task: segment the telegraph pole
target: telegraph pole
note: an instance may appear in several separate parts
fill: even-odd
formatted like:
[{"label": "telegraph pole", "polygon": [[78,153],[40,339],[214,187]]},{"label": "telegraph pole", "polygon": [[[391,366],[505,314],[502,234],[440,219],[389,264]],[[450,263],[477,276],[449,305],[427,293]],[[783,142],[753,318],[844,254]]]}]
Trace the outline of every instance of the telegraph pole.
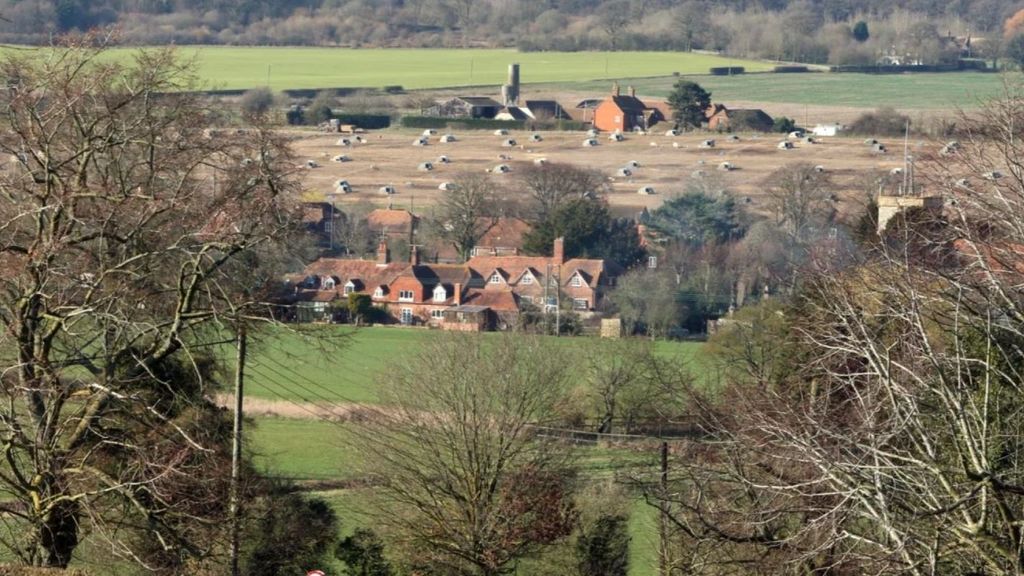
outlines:
[{"label": "telegraph pole", "polygon": [[663,441],[660,448],[660,467],[661,473],[660,482],[662,503],[660,508],[659,517],[659,576],[668,576],[670,564],[669,560],[668,533],[667,505],[668,499],[668,441]]},{"label": "telegraph pole", "polygon": [[244,367],[246,356],[246,327],[242,325],[238,328],[237,339],[237,350],[235,380],[235,408],[233,428],[232,453],[232,461],[229,498],[229,508],[231,535],[230,563],[232,576],[239,576],[239,512],[240,508],[239,495],[239,484],[242,436]]}]

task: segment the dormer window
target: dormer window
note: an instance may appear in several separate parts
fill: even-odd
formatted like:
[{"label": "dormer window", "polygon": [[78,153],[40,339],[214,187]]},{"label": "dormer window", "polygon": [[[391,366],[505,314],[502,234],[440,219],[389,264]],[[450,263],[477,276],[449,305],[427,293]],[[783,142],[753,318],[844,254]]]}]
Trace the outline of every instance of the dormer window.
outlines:
[{"label": "dormer window", "polygon": [[578,273],[571,278],[570,285],[573,287],[579,287],[583,286],[582,279]]},{"label": "dormer window", "polygon": [[501,283],[502,279],[500,275],[496,272],[493,272],[489,279],[489,282],[493,284],[497,284]]},{"label": "dormer window", "polygon": [[447,298],[447,294],[445,289],[443,285],[438,285],[433,291],[433,298],[435,302],[444,302]]},{"label": "dormer window", "polygon": [[375,298],[379,299],[384,298],[384,291],[383,287],[377,287],[373,294],[373,298]]},{"label": "dormer window", "polygon": [[354,283],[350,280],[344,286],[344,295],[348,295],[354,292],[355,291],[355,287]]},{"label": "dormer window", "polygon": [[335,288],[336,283],[333,277],[328,276],[323,278],[321,282],[321,287],[326,290],[330,290]]},{"label": "dormer window", "polygon": [[533,278],[531,274],[527,273],[525,274],[524,274],[520,281],[520,284],[525,285],[529,285],[533,284]]}]

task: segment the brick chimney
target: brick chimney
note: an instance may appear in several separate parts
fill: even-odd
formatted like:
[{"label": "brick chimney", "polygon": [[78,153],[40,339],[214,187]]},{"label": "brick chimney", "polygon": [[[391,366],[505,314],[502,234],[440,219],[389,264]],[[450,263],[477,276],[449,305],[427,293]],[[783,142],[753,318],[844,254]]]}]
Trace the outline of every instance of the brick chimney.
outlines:
[{"label": "brick chimney", "polygon": [[636,91],[634,87],[633,86],[629,86],[628,89],[629,96],[634,97],[636,96]]},{"label": "brick chimney", "polygon": [[564,256],[564,237],[559,237],[554,240],[553,247],[553,263],[559,265],[564,264],[565,261]]},{"label": "brick chimney", "polygon": [[387,265],[390,261],[390,252],[385,241],[382,240],[379,244],[377,250],[377,255],[376,262],[378,266],[383,266]]},{"label": "brick chimney", "polygon": [[455,306],[461,305],[462,297],[462,283],[454,283],[454,289],[453,302]]},{"label": "brick chimney", "polygon": [[616,97],[620,96],[620,87],[618,83],[619,82],[613,82],[612,93],[612,95]]},{"label": "brick chimney", "polygon": [[418,251],[418,247],[415,245],[410,246],[410,263],[415,266],[420,265],[420,256]]}]

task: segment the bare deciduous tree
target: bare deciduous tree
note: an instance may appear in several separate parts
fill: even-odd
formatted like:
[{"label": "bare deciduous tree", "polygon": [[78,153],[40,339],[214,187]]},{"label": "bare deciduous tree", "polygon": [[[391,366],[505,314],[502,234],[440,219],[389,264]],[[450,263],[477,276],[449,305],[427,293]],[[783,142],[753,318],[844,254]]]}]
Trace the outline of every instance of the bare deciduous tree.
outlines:
[{"label": "bare deciduous tree", "polygon": [[437,338],[395,375],[383,397],[385,407],[373,412],[355,435],[373,478],[381,482],[379,506],[372,518],[387,529],[398,545],[408,547],[416,560],[447,573],[493,575],[505,573],[513,561],[541,545],[552,542],[570,533],[575,523],[565,449],[535,437],[530,424],[548,416],[563,395],[568,373],[565,362],[540,339],[512,335],[497,341],[462,335]]},{"label": "bare deciduous tree", "polygon": [[462,261],[468,260],[478,242],[498,222],[495,210],[495,199],[496,185],[484,175],[464,173],[457,176],[453,181],[453,186],[442,193],[434,225],[438,236],[447,241],[456,249]]},{"label": "bare deciduous tree", "polygon": [[534,212],[533,216],[539,221],[545,221],[560,207],[570,200],[582,198],[588,195],[600,195],[606,190],[606,182],[601,173],[567,164],[549,163],[538,166],[530,166],[522,172],[522,182],[531,200]]},{"label": "bare deciduous tree", "polygon": [[670,490],[656,492],[654,501],[671,516],[686,550],[702,567],[758,562],[755,573],[1018,574],[1024,572],[1021,525],[1024,520],[1024,430],[1021,425],[1024,322],[1020,309],[1024,298],[1024,180],[1018,160],[1024,151],[1016,133],[1024,115],[1021,99],[1012,98],[991,104],[978,119],[963,119],[966,137],[953,154],[919,166],[926,191],[947,197],[946,215],[933,223],[910,220],[896,231],[905,237],[898,243],[887,237],[854,268],[827,268],[807,280],[786,321],[800,353],[797,370],[769,386],[734,385],[718,400],[699,401],[712,441],[679,444]]},{"label": "bare deciduous tree", "polygon": [[0,483],[5,498],[0,514],[7,531],[1,543],[27,564],[65,567],[85,533],[108,536],[110,551],[153,568],[181,567],[190,558],[204,557],[218,541],[210,531],[224,511],[225,420],[207,399],[213,366],[211,343],[223,339],[225,325],[253,312],[267,279],[278,275],[272,268],[274,246],[296,223],[287,151],[275,137],[259,128],[229,139],[209,130],[212,112],[193,96],[175,91],[191,87],[189,72],[170,51],[138,52],[130,65],[116,64],[89,48],[74,46],[41,56],[16,54],[0,62],[7,88],[0,95],[0,150],[8,161],[0,177],[0,257],[5,273],[0,280],[0,348],[3,352],[0,440],[4,455]]}]

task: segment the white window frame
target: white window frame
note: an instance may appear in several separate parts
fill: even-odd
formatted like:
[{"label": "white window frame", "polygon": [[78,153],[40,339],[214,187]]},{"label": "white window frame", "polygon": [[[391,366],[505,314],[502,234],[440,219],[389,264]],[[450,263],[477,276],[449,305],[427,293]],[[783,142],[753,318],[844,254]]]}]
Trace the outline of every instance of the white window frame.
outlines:
[{"label": "white window frame", "polygon": [[442,320],[444,317],[444,310],[442,309],[433,309],[435,310],[431,310],[431,318],[435,320]]},{"label": "white window frame", "polygon": [[413,322],[413,313],[411,308],[401,308],[400,313],[400,323],[404,325],[411,325]]},{"label": "white window frame", "polygon": [[354,292],[355,292],[355,286],[353,282],[349,281],[344,285],[343,294],[348,295]]},{"label": "white window frame", "polygon": [[328,276],[324,278],[321,282],[322,289],[328,290],[335,289],[336,283],[333,277]]},{"label": "white window frame", "polygon": [[579,274],[580,273],[575,273],[569,282],[572,287],[582,287],[583,283],[582,279]]},{"label": "white window frame", "polygon": [[415,297],[414,291],[410,290],[400,290],[398,298],[399,302],[410,302],[414,301]]},{"label": "white window frame", "polygon": [[589,301],[584,298],[573,298],[573,310],[589,310]]},{"label": "white window frame", "polygon": [[651,269],[656,269],[658,264],[658,257],[654,255],[650,255],[652,256],[648,256],[647,268]]},{"label": "white window frame", "polygon": [[493,272],[489,279],[489,283],[492,284],[499,284],[501,283],[503,279],[502,279],[501,275],[496,272]]},{"label": "white window frame", "polygon": [[443,286],[444,285],[438,285],[433,291],[433,300],[436,302],[444,302],[447,298],[447,292]]},{"label": "white window frame", "polygon": [[384,296],[384,291],[382,287],[377,287],[373,294],[374,299],[375,298],[383,298]]},{"label": "white window frame", "polygon": [[520,281],[520,284],[525,285],[532,285],[533,283],[533,278],[531,274],[529,273],[525,273],[527,274],[524,274]]}]

